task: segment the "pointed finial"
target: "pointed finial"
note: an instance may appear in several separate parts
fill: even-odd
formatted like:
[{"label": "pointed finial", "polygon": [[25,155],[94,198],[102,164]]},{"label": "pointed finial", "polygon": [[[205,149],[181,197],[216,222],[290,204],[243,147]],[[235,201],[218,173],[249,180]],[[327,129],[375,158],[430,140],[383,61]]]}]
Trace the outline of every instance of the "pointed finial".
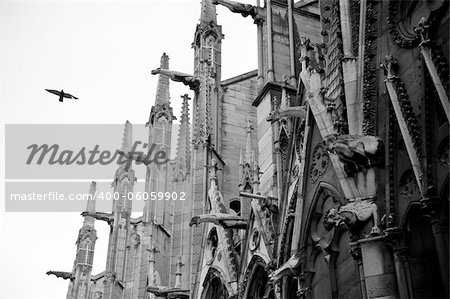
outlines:
[{"label": "pointed finial", "polygon": [[209,23],[213,20],[216,24],[217,22],[217,17],[216,8],[212,0],[202,0],[201,7],[201,15],[200,19],[201,23]]},{"label": "pointed finial", "polygon": [[132,149],[132,127],[131,123],[127,120],[124,127],[124,131],[122,145],[122,151],[126,153],[130,152]]},{"label": "pointed finial", "polygon": [[245,158],[245,162],[250,162],[252,149],[252,140],[251,136],[252,132],[254,129],[252,122],[250,119],[247,119],[247,128],[246,126],[247,134],[246,145]]},{"label": "pointed finial", "polygon": [[160,65],[161,69],[169,69],[169,56],[164,52],[162,56],[160,61]]},{"label": "pointed finial", "polygon": [[96,182],[94,181],[92,181],[90,187],[89,196],[87,204],[87,209],[85,210],[89,213],[95,213],[96,187]]},{"label": "pointed finial", "polygon": [[[158,80],[156,96],[155,102],[155,106],[159,106],[168,103],[170,103],[170,92],[169,88],[170,84],[170,80],[169,77],[160,74]],[[159,70],[168,70],[169,68],[169,56],[165,53],[163,53],[163,54],[160,61],[160,66]]]}]

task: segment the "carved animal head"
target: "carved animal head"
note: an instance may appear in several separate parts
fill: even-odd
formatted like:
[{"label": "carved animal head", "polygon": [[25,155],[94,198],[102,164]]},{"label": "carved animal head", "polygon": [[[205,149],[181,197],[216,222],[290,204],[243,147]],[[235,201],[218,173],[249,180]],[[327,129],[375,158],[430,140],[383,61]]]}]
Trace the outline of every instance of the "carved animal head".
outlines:
[{"label": "carved animal head", "polygon": [[161,69],[159,66],[158,68],[151,71],[151,74],[154,75],[159,74]]},{"label": "carved animal head", "polygon": [[323,224],[326,230],[330,230],[344,222],[345,219],[339,213],[338,209],[335,209],[333,208],[327,211],[323,220]]},{"label": "carved animal head", "polygon": [[191,222],[190,220],[189,226],[194,226],[192,225],[198,226],[198,225],[200,221],[200,217],[198,216],[194,216],[193,218],[192,216]]}]

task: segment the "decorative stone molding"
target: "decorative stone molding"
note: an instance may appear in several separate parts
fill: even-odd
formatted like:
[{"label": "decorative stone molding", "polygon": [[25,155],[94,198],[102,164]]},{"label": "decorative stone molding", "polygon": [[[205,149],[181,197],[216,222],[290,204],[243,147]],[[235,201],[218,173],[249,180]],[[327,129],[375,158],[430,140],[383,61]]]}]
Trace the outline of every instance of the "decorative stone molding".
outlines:
[{"label": "decorative stone molding", "polygon": [[310,183],[315,184],[323,174],[325,174],[327,170],[330,163],[330,161],[327,150],[325,148],[322,143],[318,143],[313,150],[312,159],[311,165],[309,173],[309,179]]},{"label": "decorative stone molding", "polygon": [[412,48],[417,46],[420,42],[420,37],[415,32],[415,27],[411,24],[415,24],[420,17],[424,17],[427,19],[433,19],[437,16],[439,11],[443,8],[446,1],[434,0],[424,1],[404,0],[400,1],[394,0],[389,0],[387,23],[388,23],[388,29],[395,43],[399,46],[405,48]]},{"label": "decorative stone molding", "polygon": [[401,79],[398,76],[398,62],[396,58],[391,55],[387,55],[384,62],[381,66],[386,77],[385,81],[387,89],[396,117],[410,159],[421,194],[423,194],[423,187],[422,182],[423,172],[420,161],[421,161],[422,140],[421,135],[421,130],[416,116],[411,105],[405,86]]},{"label": "decorative stone molding", "polygon": [[[387,18],[388,28],[389,32],[391,35],[394,42],[399,46],[405,48],[411,48],[416,46],[420,43],[418,36],[413,34],[409,35],[400,31],[399,26],[400,16],[398,15],[402,12],[399,7],[402,1],[391,0],[389,1],[388,12],[389,14]],[[407,0],[411,3],[412,1]]]},{"label": "decorative stone molding", "polygon": [[367,1],[366,19],[364,40],[363,67],[364,65],[363,74],[363,82],[361,82],[363,86],[363,105],[362,109],[363,115],[363,120],[362,124],[363,134],[368,135],[373,135],[377,134],[376,125],[377,112],[378,88],[378,75],[377,68],[378,64],[377,57],[378,21],[378,11],[377,9],[378,1],[370,0],[372,1]]}]

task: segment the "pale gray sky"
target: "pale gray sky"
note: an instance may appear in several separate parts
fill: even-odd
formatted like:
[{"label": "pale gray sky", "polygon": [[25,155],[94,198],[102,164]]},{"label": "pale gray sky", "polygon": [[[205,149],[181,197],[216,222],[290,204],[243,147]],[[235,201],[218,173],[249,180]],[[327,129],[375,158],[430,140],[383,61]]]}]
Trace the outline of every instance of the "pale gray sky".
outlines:
[{"label": "pale gray sky", "polygon": [[[191,48],[194,31],[200,15],[200,0],[81,1],[10,1],[0,0],[0,66],[1,130],[0,143],[4,144],[4,124],[64,123],[83,124],[109,123],[119,124],[129,120],[133,123],[145,123],[155,98],[157,77],[150,74],[150,70],[159,66],[159,61],[163,51],[170,55],[170,69],[191,73],[193,69],[193,52]],[[75,241],[83,218],[77,213],[4,213],[3,206],[0,210],[0,298],[65,298],[69,282],[44,275],[47,270],[71,271],[75,255]],[[218,7],[218,22],[222,25],[225,36],[222,47],[223,79],[256,69],[256,29],[252,19],[233,14],[223,7]],[[98,237],[93,274],[104,270],[108,228],[105,223],[96,222]],[[180,95],[189,92],[183,85],[172,83],[171,88],[172,105],[177,116],[181,107]],[[56,96],[46,93],[45,89],[62,89],[79,97],[79,101],[58,102]],[[5,179],[4,158],[4,146],[0,148],[1,181]],[[0,187],[0,194],[4,195],[4,183]],[[116,142],[120,140],[122,132],[118,132]],[[241,1],[254,4],[257,0]]]}]

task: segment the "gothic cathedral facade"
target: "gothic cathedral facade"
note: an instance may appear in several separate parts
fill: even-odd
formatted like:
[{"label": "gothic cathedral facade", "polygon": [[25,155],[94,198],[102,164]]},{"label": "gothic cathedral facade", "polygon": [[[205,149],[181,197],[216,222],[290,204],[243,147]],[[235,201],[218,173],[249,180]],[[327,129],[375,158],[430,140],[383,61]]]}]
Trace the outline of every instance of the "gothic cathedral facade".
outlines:
[{"label": "gothic cathedral facade", "polygon": [[[95,202],[89,202],[78,237],[76,258],[72,272],[48,271],[69,281],[68,298],[102,298],[106,299],[137,298],[266,299],[315,298],[449,298],[449,249],[448,228],[449,206],[449,2],[440,0],[266,0],[253,5],[227,0],[201,0],[201,17],[194,34],[194,71],[190,74],[169,69],[169,56],[162,54],[160,67],[151,72],[159,77],[156,99],[148,120],[149,144],[157,144],[158,149],[170,152],[171,126],[174,116],[169,99],[169,82],[181,83],[194,92],[194,99],[183,96],[176,157],[169,165],[147,165],[145,191],[184,191],[187,198],[182,205],[169,201],[147,201],[141,217],[131,218],[131,201],[115,201],[111,213],[95,212]],[[216,14],[217,4],[254,22],[257,29],[258,69],[226,80],[221,78],[221,42],[224,36]],[[111,228],[105,272],[94,275],[92,269],[96,236],[95,220],[107,222]],[[121,165],[114,176],[113,189],[121,195],[132,192],[135,179],[133,168]],[[132,149],[132,124],[126,122],[122,150],[125,155]],[[193,111],[191,125],[189,109]]]}]

